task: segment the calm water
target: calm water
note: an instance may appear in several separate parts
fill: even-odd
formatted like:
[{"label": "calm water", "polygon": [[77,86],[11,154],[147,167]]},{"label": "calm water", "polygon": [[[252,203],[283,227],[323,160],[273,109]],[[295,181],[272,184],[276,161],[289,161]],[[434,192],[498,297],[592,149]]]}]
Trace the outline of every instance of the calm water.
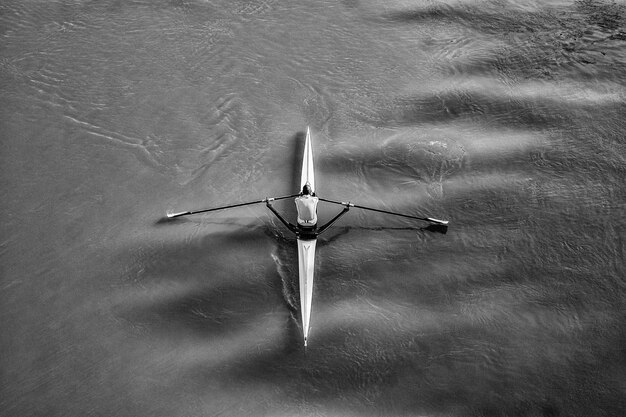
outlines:
[{"label": "calm water", "polygon": [[[0,249],[1,369],[0,415],[13,416],[621,416],[626,411],[625,198],[626,158],[626,5],[621,1],[428,1],[318,0],[302,2],[270,0],[43,1],[5,0],[0,5],[0,56],[1,210]],[[163,214],[293,193],[305,126],[312,126],[320,196],[451,221],[447,235],[427,230],[422,223],[354,209],[319,241],[309,349],[302,350],[297,284],[297,253],[294,240],[262,205],[167,222]],[[322,221],[341,208],[320,205]],[[293,217],[292,202],[276,205]]]}]

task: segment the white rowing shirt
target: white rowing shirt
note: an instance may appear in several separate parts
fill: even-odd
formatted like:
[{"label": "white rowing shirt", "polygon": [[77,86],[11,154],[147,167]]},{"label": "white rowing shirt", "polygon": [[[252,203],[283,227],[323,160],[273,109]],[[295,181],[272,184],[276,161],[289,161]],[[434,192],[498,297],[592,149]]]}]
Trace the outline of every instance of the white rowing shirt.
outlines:
[{"label": "white rowing shirt", "polygon": [[303,195],[296,198],[295,201],[298,214],[297,222],[301,225],[310,227],[316,225],[317,221],[317,215],[316,210],[318,201],[319,201],[318,197],[307,195]]}]

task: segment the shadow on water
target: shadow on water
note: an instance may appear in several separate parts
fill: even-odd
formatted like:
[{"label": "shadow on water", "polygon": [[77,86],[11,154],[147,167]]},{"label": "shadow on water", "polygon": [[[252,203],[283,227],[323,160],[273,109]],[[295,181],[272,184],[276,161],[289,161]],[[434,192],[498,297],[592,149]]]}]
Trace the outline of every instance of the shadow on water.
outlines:
[{"label": "shadow on water", "polygon": [[184,217],[178,217],[172,218],[165,216],[163,216],[156,221],[155,220],[154,225],[158,227],[162,226],[175,225],[179,225],[184,223],[188,223],[190,221],[188,218]]},{"label": "shadow on water", "polygon": [[430,224],[432,225],[426,226],[426,227],[419,230],[423,230],[428,231],[430,232],[443,234],[447,234],[448,230],[448,226],[446,225]]},{"label": "shadow on water", "polygon": [[[224,233],[213,233],[203,237],[194,237],[184,241],[139,249],[130,255],[126,253],[120,255],[126,264],[132,265],[126,276],[127,291],[117,307],[117,315],[135,327],[143,328],[156,333],[170,335],[185,333],[206,337],[239,331],[262,314],[271,311],[271,306],[283,299],[287,308],[293,308],[284,298],[281,280],[270,255],[260,261],[256,253],[268,246],[268,241],[274,240],[279,246],[286,244],[265,226]],[[288,257],[289,251],[282,250],[283,255]],[[173,224],[180,223],[181,219],[174,219]]]},{"label": "shadow on water", "polygon": [[465,121],[506,128],[521,128],[528,131],[541,130],[566,126],[572,122],[572,114],[596,111],[601,107],[610,113],[616,113],[621,103],[598,104],[594,103],[574,103],[557,98],[535,96],[531,98],[499,95],[477,91],[452,91],[428,96],[401,97],[386,105],[380,112],[365,117],[362,113],[358,116],[366,122],[379,127],[393,127],[426,124],[441,124]]},{"label": "shadow on water", "polygon": [[302,166],[303,161],[302,160],[304,149],[306,136],[306,132],[299,132],[293,136],[294,150],[292,161],[291,178],[292,178],[291,189],[296,190],[300,190],[300,182]]}]

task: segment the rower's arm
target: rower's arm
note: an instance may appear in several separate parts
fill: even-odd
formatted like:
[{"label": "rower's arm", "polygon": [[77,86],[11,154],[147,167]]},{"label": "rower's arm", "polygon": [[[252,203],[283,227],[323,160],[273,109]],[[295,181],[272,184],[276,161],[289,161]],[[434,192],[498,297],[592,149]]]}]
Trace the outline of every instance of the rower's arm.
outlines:
[{"label": "rower's arm", "polygon": [[324,225],[319,228],[318,229],[316,234],[319,236],[320,235],[325,231],[341,217],[349,211],[350,207],[350,206],[346,205],[346,206],[341,212],[328,222]]},{"label": "rower's arm", "polygon": [[269,200],[267,200],[266,203],[267,206],[282,223],[291,231],[295,234],[298,234],[298,228],[294,225],[290,223],[286,220],[274,209]]}]

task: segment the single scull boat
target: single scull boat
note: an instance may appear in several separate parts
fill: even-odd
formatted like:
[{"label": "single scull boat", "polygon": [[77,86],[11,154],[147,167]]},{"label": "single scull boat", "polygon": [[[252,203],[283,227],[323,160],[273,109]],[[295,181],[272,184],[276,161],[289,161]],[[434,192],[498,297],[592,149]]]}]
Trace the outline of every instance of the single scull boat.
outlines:
[{"label": "single scull boat", "polygon": [[187,215],[203,213],[261,203],[266,203],[267,207],[278,217],[280,221],[296,235],[298,248],[300,302],[301,306],[302,328],[304,343],[307,347],[310,325],[315,263],[316,238],[325,231],[351,208],[356,208],[420,220],[427,221],[446,230],[448,221],[427,217],[421,217],[393,212],[359,205],[348,202],[343,202],[319,198],[319,201],[323,201],[344,206],[343,211],[321,227],[304,228],[291,224],[280,215],[272,206],[270,202],[299,196],[302,189],[308,182],[310,186],[312,195],[316,195],[312,145],[310,129],[307,128],[303,158],[299,193],[287,196],[267,198],[260,200],[201,210],[172,213],[167,214],[167,218],[175,218]]},{"label": "single scull boat", "polygon": [[[316,236],[306,238],[298,236],[297,241],[298,249],[299,271],[299,280],[302,329],[304,340],[304,345],[306,348],[310,322],[314,274],[314,270],[316,243]],[[312,194],[315,195],[315,185],[313,157],[310,133],[310,129],[307,128],[301,175],[300,190],[308,183],[310,185]]]}]

